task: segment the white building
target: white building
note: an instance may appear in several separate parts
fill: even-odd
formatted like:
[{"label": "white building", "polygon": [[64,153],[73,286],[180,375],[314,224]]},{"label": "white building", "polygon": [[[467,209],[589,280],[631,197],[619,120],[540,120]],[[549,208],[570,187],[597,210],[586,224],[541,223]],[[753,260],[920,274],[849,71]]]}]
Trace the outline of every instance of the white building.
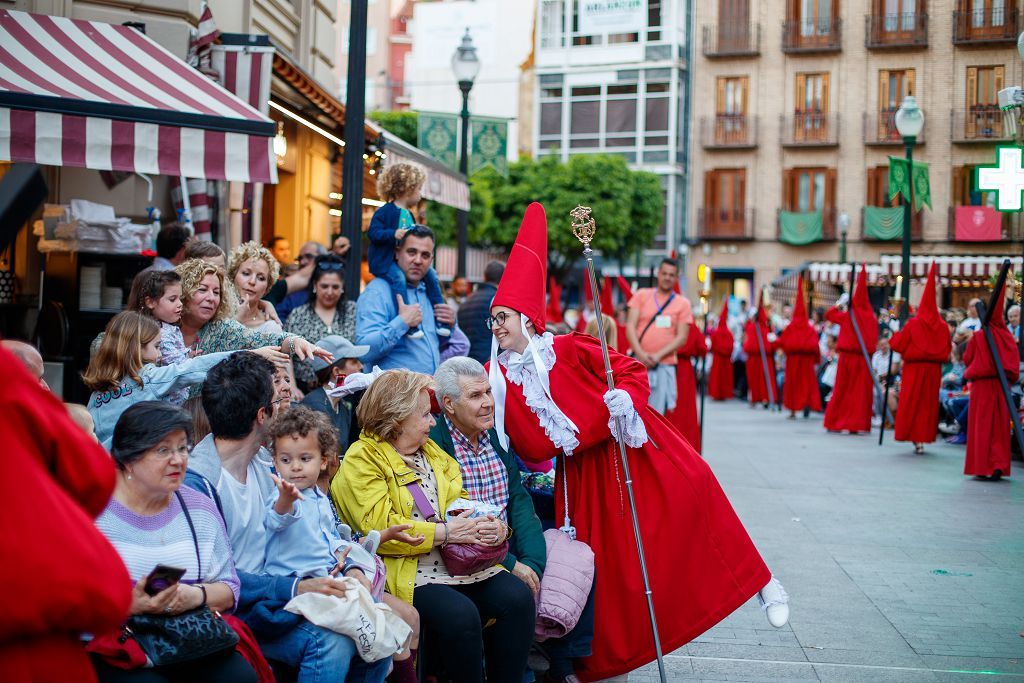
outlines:
[{"label": "white building", "polygon": [[675,250],[684,253],[687,191],[686,157],[688,148],[687,55],[689,32],[685,0],[537,0],[538,20],[535,51],[535,98],[532,145],[537,155],[557,155],[565,161],[572,154],[601,153],[621,154],[633,168],[658,173],[667,200],[664,226],[650,253],[651,257]]},{"label": "white building", "polygon": [[453,0],[436,2],[416,2],[409,30],[412,36],[412,49],[405,62],[405,88],[412,110],[458,114],[461,110],[461,95],[451,68],[451,58],[468,26],[482,67],[470,94],[469,108],[472,115],[509,119],[508,151],[510,160],[517,157],[518,144],[519,84],[522,77],[520,66],[528,57],[531,51],[534,16],[528,0]]}]

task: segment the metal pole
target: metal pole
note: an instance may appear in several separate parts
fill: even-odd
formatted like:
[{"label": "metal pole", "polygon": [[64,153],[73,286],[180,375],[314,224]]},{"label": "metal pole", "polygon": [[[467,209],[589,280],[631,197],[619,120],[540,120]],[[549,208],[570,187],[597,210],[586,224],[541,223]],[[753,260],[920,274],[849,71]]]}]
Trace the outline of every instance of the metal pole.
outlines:
[{"label": "metal pole", "polygon": [[[914,189],[912,168],[913,160],[913,149],[916,138],[912,136],[906,136],[904,140],[906,147],[906,152],[909,180],[908,184],[910,189],[909,198],[905,198],[906,200],[904,211],[904,225],[902,237],[902,262],[901,266],[902,282],[902,288],[899,294],[903,301],[909,303],[911,244],[911,231],[914,197]],[[909,305],[900,308],[900,325],[906,321]]]},{"label": "metal pole", "polygon": [[761,332],[759,323],[764,304],[762,295],[760,305],[753,321],[755,336],[757,340],[766,383],[766,390],[768,394],[771,409],[775,410],[777,407],[774,388],[774,379],[771,375],[765,344]]},{"label": "metal pole", "polygon": [[706,344],[708,328],[708,309],[706,297],[702,297],[702,305],[704,317],[703,332],[703,337],[702,342],[705,346],[705,352],[701,359],[701,373],[698,384],[700,405],[699,430],[701,445],[700,451],[702,452],[704,439],[703,440],[705,405],[705,398],[707,391],[707,375],[706,371],[707,363],[707,353]]},{"label": "metal pole", "polygon": [[354,300],[359,297],[361,289],[362,234],[362,202],[364,179],[364,164],[362,156],[365,145],[364,123],[365,111],[366,46],[367,20],[367,0],[352,0],[350,14],[346,104],[344,134],[345,147],[343,156],[342,205],[342,232],[350,241],[350,254],[345,271],[345,295],[348,300]]},{"label": "metal pole", "polygon": [[840,234],[839,261],[840,265],[844,265],[847,261],[847,231],[843,230]]},{"label": "metal pole", "polygon": [[[473,84],[472,81],[460,81],[459,86],[462,98],[460,145],[461,149],[459,170],[462,175],[468,177],[468,152],[470,119],[469,114],[469,94]],[[457,238],[458,242],[457,277],[465,277],[467,270],[468,222],[469,215],[467,210],[458,209],[457,214]]]}]

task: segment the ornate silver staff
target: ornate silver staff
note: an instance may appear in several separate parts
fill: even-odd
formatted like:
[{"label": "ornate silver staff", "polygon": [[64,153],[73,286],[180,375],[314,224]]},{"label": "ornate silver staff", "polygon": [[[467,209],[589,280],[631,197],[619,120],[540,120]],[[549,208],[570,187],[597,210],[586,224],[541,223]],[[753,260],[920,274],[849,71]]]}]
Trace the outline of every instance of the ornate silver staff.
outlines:
[{"label": "ornate silver staff", "polygon": [[[634,493],[621,420],[615,416],[616,439],[623,470],[632,519],[634,534],[638,552],[642,577],[652,630],[660,679],[662,683],[667,683],[667,678],[645,557],[638,519]],[[596,232],[596,224],[589,207],[578,206],[569,213],[573,219],[572,230],[575,236],[583,245],[583,254],[586,258],[591,290],[595,296],[596,309],[600,312],[600,304],[596,302],[598,287],[593,257],[593,251],[590,245]],[[604,329],[603,319],[598,318],[598,338],[601,345],[608,389],[613,390],[615,386]]]}]

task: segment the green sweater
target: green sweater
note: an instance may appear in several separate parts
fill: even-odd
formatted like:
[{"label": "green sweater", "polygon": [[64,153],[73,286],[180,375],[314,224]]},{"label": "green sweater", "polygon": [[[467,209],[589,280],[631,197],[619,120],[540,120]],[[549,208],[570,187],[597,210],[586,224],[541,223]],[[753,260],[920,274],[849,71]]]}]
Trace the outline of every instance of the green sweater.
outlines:
[{"label": "green sweater", "polygon": [[[493,429],[488,431],[489,438],[498,456],[505,465],[508,473],[508,493],[509,497],[507,508],[508,523],[513,532],[509,540],[509,553],[501,563],[506,569],[511,570],[518,561],[532,568],[541,578],[546,562],[546,546],[540,521],[535,512],[531,497],[522,483],[518,466],[514,455],[502,448]],[[436,425],[431,429],[430,439],[455,459],[455,450],[452,438],[443,416],[439,416]]]}]

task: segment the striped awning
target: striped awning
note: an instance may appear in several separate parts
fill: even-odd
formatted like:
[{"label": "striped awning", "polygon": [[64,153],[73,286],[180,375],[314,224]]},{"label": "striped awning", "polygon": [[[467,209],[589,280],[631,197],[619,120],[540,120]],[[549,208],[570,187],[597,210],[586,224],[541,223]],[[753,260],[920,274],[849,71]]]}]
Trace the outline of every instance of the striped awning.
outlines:
[{"label": "striped awning", "polygon": [[243,182],[277,182],[277,169],[271,143],[276,130],[272,121],[132,27],[0,9],[0,160]]},{"label": "striped awning", "polygon": [[[1009,259],[1013,270],[1020,272],[1022,261],[1021,256],[999,255],[923,255],[919,256],[911,256],[910,267],[912,278],[926,278],[930,265],[934,261],[937,267],[937,274],[943,278],[966,280],[987,280],[997,274],[1005,259]],[[881,266],[893,278],[901,273],[902,259],[899,255],[882,255],[880,258]]]},{"label": "striped awning", "polygon": [[[826,282],[838,285],[843,285],[849,282],[851,269],[853,264],[832,262],[812,262],[807,265],[807,274],[810,280],[816,282]],[[879,264],[866,264],[867,278],[870,283],[879,283],[885,281],[888,272]],[[859,270],[860,264],[856,264]]]}]

